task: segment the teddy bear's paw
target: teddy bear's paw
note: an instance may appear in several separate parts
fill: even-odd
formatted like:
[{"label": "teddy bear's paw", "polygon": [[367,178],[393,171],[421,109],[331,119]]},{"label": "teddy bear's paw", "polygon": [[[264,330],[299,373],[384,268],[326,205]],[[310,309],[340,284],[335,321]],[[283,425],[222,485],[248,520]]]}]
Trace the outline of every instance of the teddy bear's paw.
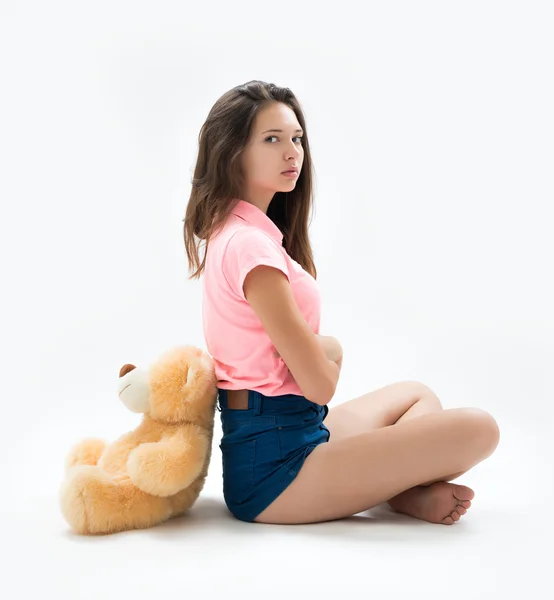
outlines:
[{"label": "teddy bear's paw", "polygon": [[146,528],[170,518],[172,514],[172,508],[166,499],[149,496],[138,489],[125,477],[127,484],[123,485],[117,476],[107,473],[97,466],[75,466],[69,473],[60,490],[60,502],[62,514],[71,527],[79,534],[108,534],[133,529]]},{"label": "teddy bear's paw", "polygon": [[163,452],[160,444],[152,443],[146,443],[139,446],[130,453],[127,462],[127,470],[134,484],[143,491],[154,496],[171,496],[179,492],[190,484],[190,479],[186,475],[182,467],[176,473],[176,467],[180,466],[174,456],[167,452]]},{"label": "teddy bear's paw", "polygon": [[72,448],[67,457],[65,465],[66,471],[77,465],[96,465],[107,445],[104,440],[95,438],[88,438],[78,443]]},{"label": "teddy bear's paw", "polygon": [[101,495],[106,476],[99,467],[91,465],[74,465],[68,472],[65,480],[62,484],[59,494],[60,508],[65,519],[75,531],[82,534],[95,533],[97,528],[89,513],[93,510],[94,503]]},{"label": "teddy bear's paw", "polygon": [[159,444],[152,444],[146,443],[136,448],[130,453],[127,463],[127,470],[134,484],[146,493],[156,496],[165,497],[171,496],[188,487],[197,476],[202,464],[201,460],[195,460],[196,457],[176,456],[161,449]]}]

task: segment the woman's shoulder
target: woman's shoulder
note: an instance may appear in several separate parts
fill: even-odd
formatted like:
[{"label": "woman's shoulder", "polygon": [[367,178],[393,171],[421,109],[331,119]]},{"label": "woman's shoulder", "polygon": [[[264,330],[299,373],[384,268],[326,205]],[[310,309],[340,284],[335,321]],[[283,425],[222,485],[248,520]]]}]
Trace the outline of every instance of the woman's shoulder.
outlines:
[{"label": "woman's shoulder", "polygon": [[234,227],[229,233],[226,240],[226,247],[234,251],[247,250],[251,251],[257,249],[261,251],[275,251],[280,252],[282,248],[273,237],[266,232],[252,225],[247,224]]}]

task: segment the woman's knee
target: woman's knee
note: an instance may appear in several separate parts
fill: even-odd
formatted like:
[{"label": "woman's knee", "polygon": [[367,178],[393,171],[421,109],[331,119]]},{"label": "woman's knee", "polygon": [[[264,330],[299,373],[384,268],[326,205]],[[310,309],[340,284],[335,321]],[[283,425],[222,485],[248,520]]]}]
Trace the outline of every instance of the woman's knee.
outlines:
[{"label": "woman's knee", "polygon": [[498,445],[500,436],[499,426],[493,416],[485,410],[475,407],[460,409],[460,415],[468,438],[471,442],[472,447],[478,452],[481,460],[492,454]]},{"label": "woman's knee", "polygon": [[423,398],[434,398],[440,405],[440,400],[435,392],[428,386],[420,381],[415,380],[405,382],[406,385],[410,386],[415,396],[420,399]]}]

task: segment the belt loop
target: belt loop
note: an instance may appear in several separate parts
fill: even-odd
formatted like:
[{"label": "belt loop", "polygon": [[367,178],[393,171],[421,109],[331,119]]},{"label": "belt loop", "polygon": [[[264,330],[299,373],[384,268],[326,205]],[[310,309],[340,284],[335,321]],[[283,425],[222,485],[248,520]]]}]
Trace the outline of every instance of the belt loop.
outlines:
[{"label": "belt loop", "polygon": [[255,416],[256,415],[260,415],[261,413],[262,396],[260,392],[251,390],[248,393],[252,400],[253,407]]},{"label": "belt loop", "polygon": [[222,389],[218,389],[217,392],[217,396],[216,407],[217,411],[222,412],[221,404],[222,404],[223,391]]}]

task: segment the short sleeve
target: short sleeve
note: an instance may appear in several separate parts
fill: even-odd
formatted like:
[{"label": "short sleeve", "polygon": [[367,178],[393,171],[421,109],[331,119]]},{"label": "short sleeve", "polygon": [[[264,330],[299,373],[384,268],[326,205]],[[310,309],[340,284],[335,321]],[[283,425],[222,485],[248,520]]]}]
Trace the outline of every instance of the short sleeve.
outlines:
[{"label": "short sleeve", "polygon": [[244,280],[249,272],[257,266],[262,265],[270,266],[279,269],[290,280],[285,257],[275,242],[263,232],[254,228],[237,231],[229,240],[223,256],[222,271],[230,287],[241,299],[246,300],[243,289]]}]

